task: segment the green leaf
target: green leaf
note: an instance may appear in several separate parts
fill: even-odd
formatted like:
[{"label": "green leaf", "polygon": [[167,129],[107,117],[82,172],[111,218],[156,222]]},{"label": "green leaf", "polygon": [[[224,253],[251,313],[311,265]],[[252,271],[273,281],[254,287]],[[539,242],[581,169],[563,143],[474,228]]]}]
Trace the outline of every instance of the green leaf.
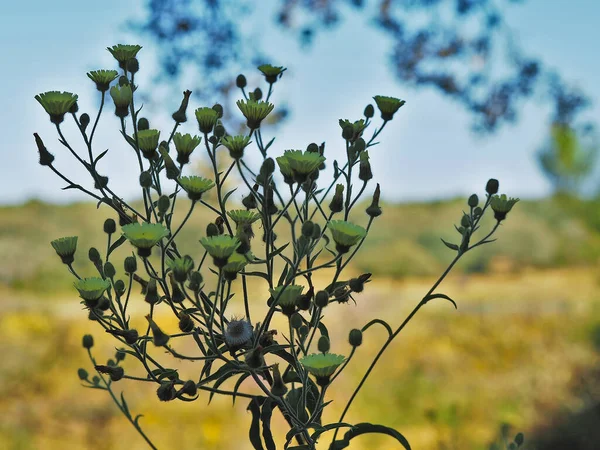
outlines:
[{"label": "green leaf", "polygon": [[437,294],[431,294],[427,296],[422,300],[424,304],[434,299],[439,298],[445,299],[452,303],[454,305],[455,309],[457,309],[457,305],[454,300],[451,299],[451,298],[444,294],[439,293]]},{"label": "green leaf", "polygon": [[122,245],[126,240],[125,236],[121,236],[118,240],[113,243],[112,244],[109,249],[107,253],[107,258],[114,250]]},{"label": "green leaf", "polygon": [[333,430],[339,428],[353,428],[353,426],[349,424],[345,423],[336,423],[330,424],[323,426],[313,423],[312,423],[307,426],[307,428],[316,428],[316,431],[310,436],[316,441],[320,436],[322,434],[328,431]]},{"label": "green leaf", "polygon": [[249,439],[255,450],[264,450],[261,439],[260,434],[260,406],[265,397],[254,397],[250,402],[247,408],[252,414],[252,419],[249,431]]},{"label": "green leaf", "polygon": [[234,188],[234,189],[226,193],[224,197],[223,198],[223,205],[226,205],[226,203],[228,199],[237,189],[238,188]]},{"label": "green leaf", "polygon": [[234,405],[237,395],[238,390],[241,385],[243,381],[251,375],[250,373],[245,373],[240,377],[239,377],[233,389],[233,392],[232,399]]},{"label": "green leaf", "polygon": [[373,319],[362,328],[363,333],[364,332],[373,325],[378,324],[382,325],[387,331],[389,336],[392,336],[393,332],[391,326],[381,319]]},{"label": "green leaf", "polygon": [[120,396],[122,404],[124,415],[125,413],[126,417],[130,417],[130,414],[128,406],[126,400],[125,400],[123,392],[122,392]]},{"label": "green leaf", "polygon": [[96,165],[101,158],[105,156],[108,151],[108,149],[98,155],[94,160],[94,165]]},{"label": "green leaf", "polygon": [[459,250],[459,246],[455,244],[450,243],[441,238],[440,238],[445,245],[449,248],[453,250],[458,251]]},{"label": "green leaf", "polygon": [[365,434],[372,433],[385,434],[395,439],[402,444],[406,450],[411,450],[410,444],[402,434],[391,428],[380,425],[376,425],[369,423],[359,423],[350,430],[345,433],[343,439],[334,441],[329,448],[329,450],[340,450],[346,448],[350,445],[350,440],[360,435]]},{"label": "green leaf", "polygon": [[276,450],[276,446],[271,432],[270,423],[272,415],[273,404],[271,398],[267,398],[262,405],[261,416],[260,416],[263,427],[263,437],[267,450]]},{"label": "green leaf", "polygon": [[286,263],[286,264],[284,268],[278,281],[277,286],[283,285],[285,280],[288,273],[289,264]]},{"label": "green leaf", "polygon": [[318,328],[322,336],[327,336],[325,337],[329,338],[329,336],[327,328],[323,322],[319,322],[318,324]]}]

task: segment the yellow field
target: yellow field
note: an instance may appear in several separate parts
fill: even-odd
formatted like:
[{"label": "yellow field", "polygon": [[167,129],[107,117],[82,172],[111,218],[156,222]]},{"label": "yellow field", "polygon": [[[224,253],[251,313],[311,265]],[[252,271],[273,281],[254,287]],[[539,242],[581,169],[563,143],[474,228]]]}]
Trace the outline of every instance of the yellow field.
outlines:
[{"label": "yellow field", "polygon": [[[592,332],[600,323],[599,271],[590,268],[536,271],[528,270],[515,274],[476,275],[452,274],[439,290],[459,302],[458,312],[447,302],[428,304],[392,345],[365,386],[347,417],[348,422],[370,421],[391,426],[402,432],[416,450],[487,449],[504,421],[528,436],[547,423],[554,412],[577,411],[585,401],[574,393],[575,385],[590,384],[586,372],[600,363],[591,341]],[[0,449],[94,449],[131,450],[148,448],[111,401],[107,393],[81,388],[76,372],[79,367],[94,371],[80,342],[84,332],[96,337],[95,356],[101,364],[114,355],[114,340],[105,335],[95,323],[88,321],[75,295],[48,298],[0,286],[0,351],[3,359],[0,368]],[[160,449],[248,449],[247,430],[251,419],[242,398],[232,408],[229,398],[215,398],[209,407],[207,394],[194,403],[158,402],[154,384],[123,380],[113,384],[117,392],[123,389],[132,412],[144,414],[140,424]],[[347,333],[350,328],[359,327],[374,317],[384,317],[392,326],[399,323],[431,285],[433,278],[406,278],[400,281],[378,279],[357,296],[358,304],[329,306],[326,315],[334,352],[348,355]],[[344,374],[330,390],[334,403],[326,409],[325,419],[335,419],[385,336],[384,330],[375,328],[365,334],[365,342]],[[351,449],[398,448],[392,441],[368,436],[354,440]],[[279,443],[287,430],[275,412],[273,427]],[[143,375],[133,361],[125,359],[124,368],[128,374]],[[195,365],[187,364],[180,372],[196,379],[198,371]],[[162,355],[161,361],[180,367],[180,363],[168,355]],[[143,300],[136,298],[138,318],[143,320]],[[324,435],[318,448],[326,449],[332,436]],[[245,382],[242,391],[253,392],[252,382]]]}]

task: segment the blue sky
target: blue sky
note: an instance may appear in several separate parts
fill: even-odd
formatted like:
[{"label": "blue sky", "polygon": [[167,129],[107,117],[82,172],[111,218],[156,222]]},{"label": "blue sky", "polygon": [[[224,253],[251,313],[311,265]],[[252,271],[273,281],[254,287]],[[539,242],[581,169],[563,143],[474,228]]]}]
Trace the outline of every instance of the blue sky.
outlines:
[{"label": "blue sky", "polygon": [[[469,132],[470,117],[461,107],[431,91],[415,91],[397,83],[387,68],[387,48],[378,31],[368,26],[362,17],[351,14],[335,32],[321,34],[317,45],[310,52],[303,52],[291,36],[282,34],[266,19],[263,47],[273,58],[273,63],[289,67],[272,101],[285,100],[293,110],[293,117],[276,132],[276,152],[291,148],[305,148],[308,143],[326,141],[329,158],[341,157],[343,149],[337,122],[339,118],[359,118],[365,105],[377,94],[397,96],[408,102],[382,134],[377,150],[370,152],[373,171],[386,199],[402,201],[452,197],[482,191],[487,179],[493,177],[500,179],[502,192],[526,198],[546,196],[551,188],[537,167],[535,153],[546,133],[548,122],[547,110],[532,102],[524,108],[520,121],[485,139]],[[116,43],[139,43],[144,46],[140,56],[142,71],[140,83],[148,83],[155,60],[151,43],[124,34],[122,22],[143,12],[142,0],[104,0],[100,2],[61,0],[52,1],[7,2],[0,17],[0,43],[6,65],[0,73],[0,121],[3,131],[0,171],[0,203],[18,203],[34,197],[54,201],[85,200],[80,194],[59,190],[64,184],[48,170],[38,165],[32,133],[37,131],[57,158],[57,166],[67,174],[81,173],[69,154],[58,144],[53,126],[33,96],[48,90],[67,90],[80,94],[80,111],[92,112],[97,108],[98,92],[85,74],[89,70],[115,67],[114,61],[105,48]],[[598,122],[600,93],[600,63],[595,46],[600,37],[597,22],[600,17],[600,2],[593,0],[529,0],[523,5],[510,7],[506,17],[527,53],[541,58],[549,66],[555,68],[590,95],[595,103],[589,116]],[[110,176],[113,190],[128,198],[136,195],[135,160],[119,137],[118,124],[109,102],[108,114],[104,115],[98,133],[98,151],[111,148],[102,168]],[[178,105],[180,98],[166,98],[164,114],[151,109],[146,111],[152,122],[167,133],[171,126],[169,115]],[[196,132],[191,119],[183,131]],[[75,133],[67,133],[76,145],[80,144]]]}]

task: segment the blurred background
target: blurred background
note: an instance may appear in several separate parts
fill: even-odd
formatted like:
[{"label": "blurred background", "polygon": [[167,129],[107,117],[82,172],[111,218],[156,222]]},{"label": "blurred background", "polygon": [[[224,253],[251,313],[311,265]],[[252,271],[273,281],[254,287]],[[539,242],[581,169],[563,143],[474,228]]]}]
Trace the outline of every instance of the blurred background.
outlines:
[{"label": "blurred background", "polygon": [[[53,238],[79,235],[77,271],[89,276],[93,269],[85,256],[89,247],[105,248],[102,221],[111,214],[74,190],[62,191],[63,182],[39,164],[32,133],[39,132],[62,172],[89,187],[78,165],[58,142],[54,128],[33,96],[51,89],[78,93],[80,112],[96,113],[100,97],[86,71],[117,67],[106,47],[119,43],[140,44],[138,85],[144,116],[166,134],[172,127],[171,113],[178,108],[183,89],[193,90],[190,108],[223,104],[225,125],[233,130],[242,124],[235,102],[242,95],[235,85],[236,75],[245,73],[250,89],[267,87],[255,66],[264,63],[287,67],[271,98],[276,108],[262,133],[276,138],[272,153],[325,141],[328,162],[345,155],[338,119],[358,120],[374,95],[396,96],[407,102],[381,134],[380,143],[370,153],[375,180],[381,184],[384,215],[378,219],[349,273],[372,272],[374,281],[350,304],[337,306],[327,322],[332,336],[332,351],[348,355],[347,332],[378,316],[397,326],[453,258],[439,238],[452,240],[469,194],[483,196],[487,179],[500,179],[500,192],[522,199],[497,233],[498,241],[468,253],[440,288],[459,303],[457,312],[445,304],[427,306],[390,347],[353,405],[346,421],[380,423],[399,429],[417,450],[489,449],[521,430],[536,449],[598,449],[600,440],[600,165],[596,163],[600,60],[596,57],[600,4],[593,0],[274,0],[142,0],[89,2],[32,0],[5,4],[0,19],[0,41],[6,64],[0,75],[0,121],[3,125],[0,172],[0,354],[0,449],[142,449],[146,446],[105,393],[81,388],[76,369],[92,369],[80,341],[85,332],[96,337],[95,356],[99,361],[114,357],[114,345],[81,309],[67,273],[49,244]],[[209,408],[207,395],[192,403],[159,403],[153,387],[120,380],[131,410],[144,415],[141,424],[159,448],[246,449],[249,418],[245,403],[215,398]],[[100,166],[115,192],[132,202],[138,198],[136,161],[121,139],[110,102],[97,130],[97,151],[111,149]],[[365,343],[334,390],[327,414],[334,420],[385,337],[376,330],[365,334]],[[197,211],[181,236],[184,246],[195,246],[211,216]],[[353,441],[352,448],[395,448],[391,440],[367,437]],[[192,170],[205,172],[207,160],[197,154]],[[68,122],[65,135],[76,144],[76,128]],[[182,132],[197,133],[191,118]],[[265,302],[257,284],[257,308]],[[258,165],[259,153],[247,157]]]}]

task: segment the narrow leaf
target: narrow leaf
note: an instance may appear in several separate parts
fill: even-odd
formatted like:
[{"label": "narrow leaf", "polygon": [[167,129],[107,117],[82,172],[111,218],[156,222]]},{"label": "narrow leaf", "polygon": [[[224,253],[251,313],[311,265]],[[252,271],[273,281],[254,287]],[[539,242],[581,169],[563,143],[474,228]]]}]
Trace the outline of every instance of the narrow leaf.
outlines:
[{"label": "narrow leaf", "polygon": [[439,293],[437,294],[431,294],[427,296],[423,299],[423,303],[425,303],[429,302],[429,301],[437,298],[441,298],[449,301],[454,305],[455,309],[457,309],[457,305],[453,299],[444,294]]},{"label": "narrow leaf", "polygon": [[361,423],[356,425],[350,430],[346,432],[342,440],[337,440],[333,442],[329,448],[329,450],[340,450],[346,448],[350,445],[350,440],[357,436],[364,434],[371,433],[385,434],[396,439],[397,441],[401,443],[406,450],[411,450],[410,444],[402,434],[391,428],[380,425],[376,425],[369,423]]}]

